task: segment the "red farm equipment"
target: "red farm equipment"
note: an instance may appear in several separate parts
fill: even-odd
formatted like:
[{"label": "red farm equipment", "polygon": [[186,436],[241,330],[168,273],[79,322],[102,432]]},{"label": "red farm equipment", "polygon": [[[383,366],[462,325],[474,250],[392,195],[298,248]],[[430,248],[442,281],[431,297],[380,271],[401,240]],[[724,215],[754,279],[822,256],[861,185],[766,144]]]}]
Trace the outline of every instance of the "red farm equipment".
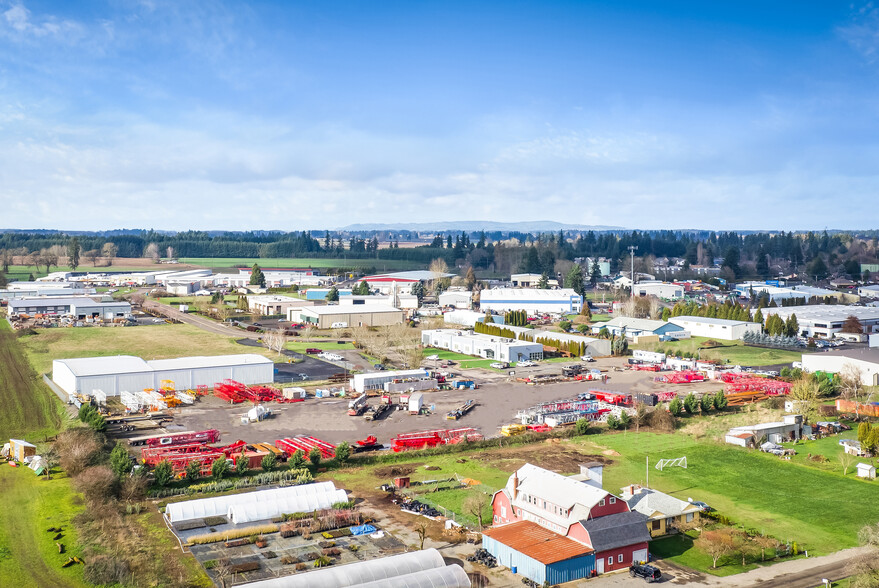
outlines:
[{"label": "red farm equipment", "polygon": [[618,392],[595,390],[590,390],[590,393],[594,395],[595,399],[609,404],[620,405],[632,405],[632,399],[631,395]]},{"label": "red farm equipment", "polygon": [[244,384],[230,379],[228,379],[215,385],[214,390],[214,395],[225,401],[235,404],[243,402],[248,398],[243,394],[247,388]]},{"label": "red farm equipment", "polygon": [[665,374],[655,377],[655,381],[661,383],[682,384],[705,381],[705,377],[703,373],[695,370],[684,370]]},{"label": "red farm equipment", "polygon": [[288,456],[292,456],[297,450],[301,450],[307,459],[309,453],[313,448],[317,448],[321,453],[322,459],[330,459],[335,457],[335,452],[336,446],[312,436],[300,435],[294,437],[277,440],[275,444],[278,448],[283,450]]},{"label": "red farm equipment", "polygon": [[447,429],[402,434],[398,435],[391,440],[393,452],[399,452],[409,450],[420,449],[427,447],[434,447],[439,445],[460,443],[461,442],[482,440],[483,436],[472,428]]},{"label": "red farm equipment", "polygon": [[197,443],[212,443],[220,441],[220,432],[214,429],[195,432],[192,431],[136,438],[128,441],[132,445],[146,445],[151,447],[158,446],[167,446]]}]

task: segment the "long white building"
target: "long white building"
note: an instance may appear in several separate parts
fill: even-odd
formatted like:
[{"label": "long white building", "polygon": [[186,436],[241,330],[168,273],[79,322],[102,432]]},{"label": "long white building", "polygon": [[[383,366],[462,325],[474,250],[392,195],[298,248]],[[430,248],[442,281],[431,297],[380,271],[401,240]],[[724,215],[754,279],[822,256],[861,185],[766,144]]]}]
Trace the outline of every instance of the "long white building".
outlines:
[{"label": "long white building", "polygon": [[515,362],[525,360],[539,360],[543,358],[543,345],[532,342],[466,331],[448,329],[422,330],[422,345],[452,351],[459,353],[509,362]]},{"label": "long white building", "polygon": [[552,289],[506,288],[495,288],[482,291],[480,295],[480,306],[483,312],[492,311],[501,313],[514,310],[523,310],[532,315],[548,313],[556,314],[579,313],[583,303],[583,298],[570,288]]},{"label": "long white building", "polygon": [[774,314],[786,321],[792,314],[796,314],[800,335],[807,337],[814,337],[828,339],[841,332],[845,320],[850,316],[856,316],[862,325],[864,334],[879,333],[879,307],[871,306],[822,305],[805,305],[807,306],[771,307],[761,309],[764,319]]},{"label": "long white building", "polygon": [[713,318],[693,316],[680,316],[670,318],[668,322],[672,324],[677,325],[694,337],[709,337],[714,339],[733,340],[741,340],[746,332],[752,332],[758,334],[762,331],[762,326],[758,323],[743,321]]},{"label": "long white building", "polygon": [[71,297],[56,297],[35,297],[10,300],[8,304],[8,315],[12,317],[23,315],[72,316],[77,319],[85,319],[98,318],[106,320],[129,317],[131,313],[131,307],[128,302],[111,300],[99,301],[87,296]]},{"label": "long white building", "polygon": [[163,380],[172,380],[176,389],[191,389],[202,385],[211,387],[229,378],[247,385],[272,383],[274,379],[274,363],[269,359],[256,353],[205,357],[186,357],[171,359],[146,361],[134,356],[118,356],[53,360],[52,380],[68,394],[90,393],[94,390],[101,390],[108,396],[118,396],[122,391],[137,392],[150,388],[159,389]]},{"label": "long white building", "polygon": [[655,296],[662,299],[671,300],[676,300],[684,297],[684,290],[683,286],[676,284],[658,281],[646,281],[636,283],[635,288],[635,295],[640,296]]},{"label": "long white building", "polygon": [[866,348],[850,350],[835,350],[828,352],[824,352],[803,354],[802,359],[803,368],[810,372],[822,371],[837,374],[847,371],[849,365],[861,374],[861,383],[866,386],[879,386],[879,348]]},{"label": "long white building", "polygon": [[384,371],[356,374],[350,379],[349,384],[350,389],[360,393],[363,393],[369,390],[382,390],[385,383],[399,379],[428,378],[428,372],[423,369],[412,369],[414,370]]}]

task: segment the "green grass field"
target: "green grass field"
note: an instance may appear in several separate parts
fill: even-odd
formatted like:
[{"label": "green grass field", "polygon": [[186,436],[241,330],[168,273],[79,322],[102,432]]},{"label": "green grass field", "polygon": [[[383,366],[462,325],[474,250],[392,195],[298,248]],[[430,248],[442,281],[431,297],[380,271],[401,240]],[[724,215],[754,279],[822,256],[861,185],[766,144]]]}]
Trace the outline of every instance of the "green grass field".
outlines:
[{"label": "green grass field", "polygon": [[61,403],[34,372],[20,343],[26,338],[18,338],[5,320],[0,320],[0,441],[12,437],[38,441],[56,433],[62,422],[63,407]]},{"label": "green grass field", "polygon": [[[649,485],[685,500],[689,497],[707,502],[736,522],[784,540],[795,540],[812,553],[825,554],[856,545],[858,531],[864,524],[879,521],[879,504],[874,500],[878,483],[857,480],[834,473],[782,460],[772,455],[707,441],[700,442],[680,434],[629,433],[580,438],[579,443],[598,451],[610,451],[617,463],[605,470],[604,487],[612,491],[632,482],[644,482],[649,472]],[[658,459],[687,456],[688,468],[668,468],[661,472],[652,467]],[[646,460],[648,454],[651,460],[648,471]]]},{"label": "green grass field", "polygon": [[704,337],[694,337],[690,339],[671,342],[649,343],[630,346],[633,348],[649,350],[661,349],[693,353],[699,351],[701,359],[727,362],[731,364],[746,366],[763,366],[794,362],[802,360],[802,351],[794,350],[769,349],[757,347],[746,346],[739,341],[729,341],[717,340],[723,347],[710,348],[698,350],[709,339]]},{"label": "green grass field", "polygon": [[445,350],[433,348],[425,348],[423,351],[424,358],[429,357],[434,355],[438,356],[441,360],[452,360],[460,367],[464,369],[475,368],[494,369],[489,366],[497,360],[477,358],[476,357]]},{"label": "green grass field", "polygon": [[[0,511],[0,586],[23,588],[43,588],[47,587],[72,588],[89,586],[82,578],[82,566],[76,565],[66,568],[59,567],[72,555],[78,555],[76,531],[71,521],[72,517],[84,507],[75,505],[73,492],[68,479],[59,473],[50,480],[37,476],[25,467],[13,468],[3,464],[0,468],[0,494],[3,498],[3,507]],[[63,536],[58,542],[65,544],[67,553],[59,555],[53,533],[47,533],[46,528],[63,526]]]},{"label": "green grass field", "polygon": [[185,356],[257,353],[273,359],[278,355],[260,347],[246,347],[235,343],[233,337],[223,337],[186,324],[159,324],[150,326],[101,328],[93,327],[45,329],[19,339],[23,343],[26,354],[37,373],[47,373],[51,371],[52,359],[122,355],[132,355],[147,359],[163,359]]},{"label": "green grass field", "polygon": [[248,267],[257,264],[264,268],[370,268],[375,267],[377,271],[394,271],[401,270],[422,269],[423,265],[415,262],[402,260],[312,258],[182,258],[179,262],[187,264],[213,268],[232,268],[244,266]]}]

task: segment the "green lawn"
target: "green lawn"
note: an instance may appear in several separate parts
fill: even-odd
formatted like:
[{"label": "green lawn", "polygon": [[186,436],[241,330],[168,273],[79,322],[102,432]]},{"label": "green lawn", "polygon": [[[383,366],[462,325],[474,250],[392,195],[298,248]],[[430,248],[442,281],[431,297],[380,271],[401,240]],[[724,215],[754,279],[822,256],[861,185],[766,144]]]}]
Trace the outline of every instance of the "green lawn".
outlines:
[{"label": "green lawn", "polygon": [[[581,438],[578,442],[596,449],[620,453],[610,458],[618,461],[604,473],[604,487],[612,491],[632,482],[644,482],[648,472],[645,459],[650,456],[649,481],[651,486],[685,500],[689,497],[707,502],[738,523],[784,540],[794,540],[815,554],[825,554],[856,545],[858,531],[864,524],[879,521],[879,503],[875,499],[878,483],[862,481],[785,461],[771,455],[717,443],[696,441],[681,434],[630,433]],[[687,456],[688,468],[668,468],[661,472],[651,467],[658,459]]]},{"label": "green lawn", "polygon": [[213,268],[231,268],[243,266],[250,267],[256,263],[264,268],[371,268],[375,267],[377,271],[391,271],[400,270],[423,269],[423,265],[416,262],[404,260],[316,258],[185,258],[178,260],[182,263]]},{"label": "green lawn", "polygon": [[308,342],[298,341],[290,341],[286,344],[286,348],[292,351],[300,353],[305,353],[306,349],[311,348],[320,349],[326,351],[355,349],[354,344],[349,342],[340,343],[335,340],[313,340]]},{"label": "green lawn", "polygon": [[802,351],[794,350],[769,349],[744,345],[741,341],[733,341],[717,340],[723,347],[699,349],[709,339],[705,337],[694,337],[690,339],[671,342],[647,343],[630,346],[633,348],[649,350],[663,349],[667,351],[672,350],[681,353],[685,352],[692,353],[699,351],[701,359],[727,362],[731,364],[746,366],[762,366],[793,362],[802,360]]},{"label": "green lawn", "polygon": [[41,329],[36,334],[22,337],[18,340],[23,343],[27,356],[37,373],[47,373],[51,371],[52,359],[122,355],[132,355],[147,359],[164,359],[185,356],[253,353],[262,354],[273,359],[278,355],[260,347],[247,347],[236,344],[233,337],[223,337],[186,324],[158,324],[149,326],[100,328],[94,327]]},{"label": "green lawn", "polygon": [[592,314],[592,322],[606,322],[610,321],[613,317],[609,314]]},{"label": "green lawn", "polygon": [[424,348],[423,353],[424,357],[429,357],[434,355],[438,356],[441,360],[453,360],[461,369],[478,368],[492,369],[489,365],[499,360],[485,359],[479,358],[446,350],[433,348]]},{"label": "green lawn", "polygon": [[0,320],[0,444],[12,437],[35,441],[41,441],[57,432],[62,423],[64,408],[61,402],[40,379],[31,366],[21,344],[26,337],[17,337],[5,320]]},{"label": "green lawn", "polygon": [[[840,439],[857,439],[857,430],[851,430],[838,435],[827,437],[813,441],[806,440],[798,443],[783,443],[784,447],[794,448],[798,454],[791,457],[791,461],[796,464],[825,471],[832,472],[840,476],[843,476],[843,466],[839,457],[844,454],[843,447],[838,444]],[[851,463],[848,468],[846,477],[856,479],[856,471],[855,464],[861,461],[870,461],[851,456]],[[820,456],[825,459],[814,459],[815,456]]]},{"label": "green lawn", "polygon": [[[76,565],[66,568],[59,567],[72,555],[78,555],[76,531],[72,523],[72,517],[84,507],[75,505],[69,479],[58,473],[50,480],[37,476],[25,467],[13,468],[3,464],[0,468],[0,494],[3,498],[3,507],[0,511],[0,586],[23,588],[43,588],[47,587],[70,588],[89,586],[82,578],[82,566]],[[63,537],[57,542],[64,543],[66,554],[59,554],[53,533],[46,532],[47,527],[63,527]]]},{"label": "green lawn", "polygon": [[[764,565],[770,565],[775,562],[771,560],[765,562],[749,563],[743,566],[740,557],[736,554],[719,558],[717,569],[712,569],[713,561],[711,557],[694,547],[694,538],[698,536],[695,532],[691,531],[686,534],[680,534],[654,539],[650,544],[650,553],[659,558],[672,561],[683,566],[709,573],[716,576],[728,576],[748,571]],[[768,559],[774,556],[774,552],[770,550],[766,555]]]}]

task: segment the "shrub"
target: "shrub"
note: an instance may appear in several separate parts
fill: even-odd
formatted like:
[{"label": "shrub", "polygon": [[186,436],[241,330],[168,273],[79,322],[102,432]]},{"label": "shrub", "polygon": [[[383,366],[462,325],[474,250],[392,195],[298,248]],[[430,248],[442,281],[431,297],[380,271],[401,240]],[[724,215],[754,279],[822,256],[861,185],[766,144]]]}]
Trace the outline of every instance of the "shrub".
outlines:
[{"label": "shrub", "polygon": [[676,397],[672,399],[668,406],[668,412],[672,415],[676,417],[680,415],[683,409],[683,404],[679,397]]},{"label": "shrub", "polygon": [[86,582],[95,585],[109,585],[116,584],[121,585],[129,583],[131,579],[131,574],[129,565],[127,561],[116,556],[104,555],[96,555],[88,559],[83,568],[83,577]]},{"label": "shrub", "polygon": [[318,468],[322,458],[322,453],[317,447],[313,447],[310,451],[308,455],[309,460],[314,467],[314,468]]},{"label": "shrub", "polygon": [[113,471],[108,466],[93,466],[86,469],[75,478],[75,483],[76,487],[85,497],[89,502],[100,503],[115,495],[118,490],[118,479]]},{"label": "shrub", "polygon": [[620,427],[620,422],[618,418],[613,414],[609,414],[606,421],[609,428],[615,430]]},{"label": "shrub", "polygon": [[699,407],[699,401],[692,392],[685,397],[684,402],[684,408],[688,414],[693,414],[697,412]]},{"label": "shrub", "polygon": [[60,433],[54,447],[58,453],[60,466],[66,471],[69,476],[74,477],[95,462],[101,449],[101,443],[93,431],[83,428],[76,428]]},{"label": "shrub", "polygon": [[350,454],[350,447],[347,442],[343,441],[336,447],[335,452],[335,457],[336,461],[340,464],[345,464],[349,460]]},{"label": "shrub", "polygon": [[704,415],[711,411],[714,407],[714,395],[705,393],[702,397],[700,404],[701,410]]},{"label": "shrub", "polygon": [[235,463],[235,471],[238,476],[245,476],[249,469],[248,459],[242,454],[237,459]]},{"label": "shrub", "polygon": [[261,461],[261,466],[264,471],[269,472],[275,469],[277,462],[277,458],[274,453],[270,453],[263,457]]},{"label": "shrub", "polygon": [[173,470],[170,462],[166,460],[163,460],[157,464],[153,472],[156,485],[163,487],[167,485],[173,478]]},{"label": "shrub", "polygon": [[305,465],[305,459],[304,454],[302,450],[297,449],[290,458],[289,461],[290,468],[297,470],[303,468]]},{"label": "shrub", "polygon": [[185,468],[185,475],[187,480],[192,481],[197,480],[201,475],[201,464],[196,461],[190,461]]},{"label": "shrub", "polygon": [[211,470],[211,474],[214,480],[221,480],[225,475],[227,473],[229,468],[227,458],[224,456],[218,458],[212,463]]}]

